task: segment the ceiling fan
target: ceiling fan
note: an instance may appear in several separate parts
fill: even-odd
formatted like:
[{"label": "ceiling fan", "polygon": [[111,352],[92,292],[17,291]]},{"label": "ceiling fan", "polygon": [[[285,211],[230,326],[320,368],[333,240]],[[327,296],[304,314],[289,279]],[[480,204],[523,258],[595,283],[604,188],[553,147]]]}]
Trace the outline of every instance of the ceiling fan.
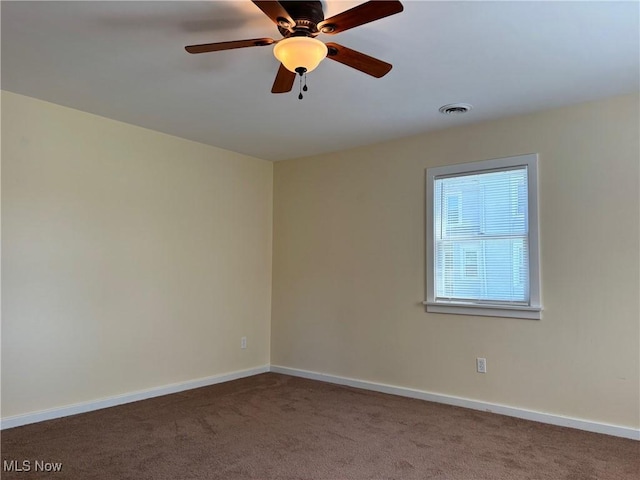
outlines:
[{"label": "ceiling fan", "polygon": [[[297,74],[301,77],[316,68],[324,58],[328,58],[378,78],[387,74],[392,68],[391,64],[333,42],[325,43],[315,38],[321,33],[331,35],[404,11],[402,4],[398,0],[384,1],[372,0],[345,11],[325,20],[321,1],[266,1],[252,0],[276,25],[283,38],[279,40],[268,38],[261,38],[185,46],[186,51],[194,54],[257,46],[265,46],[274,44],[274,54],[281,63],[271,90],[272,93],[283,93],[291,91]],[[307,91],[306,82],[303,90],[302,86],[299,98],[302,99],[302,90]]]}]

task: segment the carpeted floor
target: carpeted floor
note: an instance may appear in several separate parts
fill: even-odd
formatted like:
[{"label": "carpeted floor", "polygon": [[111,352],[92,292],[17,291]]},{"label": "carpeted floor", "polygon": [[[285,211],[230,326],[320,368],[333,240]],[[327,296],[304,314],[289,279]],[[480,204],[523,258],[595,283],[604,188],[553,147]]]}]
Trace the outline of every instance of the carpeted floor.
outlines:
[{"label": "carpeted floor", "polygon": [[[93,412],[2,431],[1,441],[4,470],[10,460],[29,461],[30,472],[2,472],[2,479],[143,479],[166,480],[191,479],[336,479],[393,479],[510,480],[524,479],[575,480],[638,480],[640,476],[640,442],[536,423],[508,417],[269,373],[244,379]],[[62,472],[35,472],[36,462],[62,462]]]}]

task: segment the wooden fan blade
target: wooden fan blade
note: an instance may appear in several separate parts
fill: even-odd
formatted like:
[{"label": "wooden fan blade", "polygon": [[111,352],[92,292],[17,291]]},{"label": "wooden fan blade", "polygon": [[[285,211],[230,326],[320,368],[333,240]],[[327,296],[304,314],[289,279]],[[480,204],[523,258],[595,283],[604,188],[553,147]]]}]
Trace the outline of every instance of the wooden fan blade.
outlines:
[{"label": "wooden fan blade", "polygon": [[292,72],[285,68],[283,64],[280,64],[271,92],[274,93],[285,93],[291,91],[296,77],[296,73]]},{"label": "wooden fan blade", "polygon": [[388,63],[362,53],[335,43],[327,43],[328,52],[327,57],[328,58],[375,77],[379,78],[385,75],[392,69],[392,65]]},{"label": "wooden fan blade", "polygon": [[253,3],[259,8],[277,25],[290,30],[295,26],[295,22],[284,7],[277,1],[252,0]]},{"label": "wooden fan blade", "polygon": [[264,46],[272,44],[276,41],[270,38],[269,38],[260,38],[256,39],[244,40],[236,41],[222,42],[206,44],[185,46],[185,50],[192,54],[204,53],[218,51],[240,48],[259,46]]},{"label": "wooden fan blade", "polygon": [[329,18],[321,22],[317,26],[322,33],[333,35],[355,27],[392,15],[399,13],[403,11],[403,5],[398,0],[386,1],[382,1],[372,0]]}]

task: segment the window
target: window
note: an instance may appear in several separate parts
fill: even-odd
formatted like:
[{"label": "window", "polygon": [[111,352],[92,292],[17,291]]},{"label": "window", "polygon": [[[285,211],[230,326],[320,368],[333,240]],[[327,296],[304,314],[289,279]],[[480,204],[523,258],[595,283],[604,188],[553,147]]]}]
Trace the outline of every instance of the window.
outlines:
[{"label": "window", "polygon": [[537,154],[519,156],[427,169],[427,242],[427,298],[425,302],[427,312],[464,314],[539,319],[541,311],[539,269],[537,197]]},{"label": "window", "polygon": [[460,223],[460,193],[451,193],[451,192],[447,194],[446,211],[447,225],[451,226]]},{"label": "window", "polygon": [[479,253],[477,249],[467,246],[463,246],[462,249],[463,255],[462,260],[463,262],[462,271],[464,279],[475,280],[479,278],[478,270],[479,272],[478,261]]}]

